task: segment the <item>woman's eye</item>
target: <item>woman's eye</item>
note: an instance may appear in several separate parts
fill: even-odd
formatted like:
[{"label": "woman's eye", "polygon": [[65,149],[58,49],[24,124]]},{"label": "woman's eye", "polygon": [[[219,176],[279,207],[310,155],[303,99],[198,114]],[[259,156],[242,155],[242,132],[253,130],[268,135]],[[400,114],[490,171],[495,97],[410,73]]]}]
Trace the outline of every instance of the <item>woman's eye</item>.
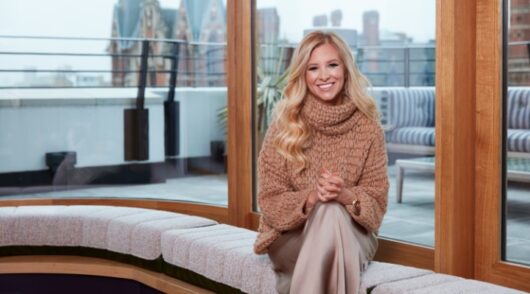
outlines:
[{"label": "woman's eye", "polygon": [[317,70],[317,67],[309,67],[308,69],[309,71],[313,71]]},{"label": "woman's eye", "polygon": [[340,65],[337,63],[332,63],[331,62],[330,67],[336,67]]}]

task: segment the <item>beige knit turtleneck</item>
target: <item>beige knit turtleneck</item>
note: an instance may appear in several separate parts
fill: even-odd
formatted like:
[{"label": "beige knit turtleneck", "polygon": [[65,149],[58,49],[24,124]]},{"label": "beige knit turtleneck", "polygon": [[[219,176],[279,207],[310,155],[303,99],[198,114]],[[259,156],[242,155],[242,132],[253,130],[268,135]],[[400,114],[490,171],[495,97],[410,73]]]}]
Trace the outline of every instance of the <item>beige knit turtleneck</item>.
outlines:
[{"label": "beige knit turtleneck", "polygon": [[336,106],[323,103],[308,95],[301,111],[302,118],[310,128],[312,135],[309,143],[304,152],[310,164],[301,172],[297,174],[295,164],[286,160],[278,153],[273,145],[273,140],[278,132],[277,124],[273,123],[266,134],[259,156],[258,178],[259,176],[258,201],[261,211],[259,234],[254,246],[255,252],[259,254],[266,253],[269,245],[280,236],[282,232],[297,228],[304,223],[311,211],[304,211],[305,203],[311,191],[315,190],[317,178],[322,167],[339,174],[344,180],[346,186],[360,202],[361,208],[359,215],[354,215],[353,205],[345,205],[353,219],[369,231],[377,231],[381,224],[387,205],[388,184],[387,167],[387,158],[383,131],[378,122],[371,120],[355,107],[351,100]]}]

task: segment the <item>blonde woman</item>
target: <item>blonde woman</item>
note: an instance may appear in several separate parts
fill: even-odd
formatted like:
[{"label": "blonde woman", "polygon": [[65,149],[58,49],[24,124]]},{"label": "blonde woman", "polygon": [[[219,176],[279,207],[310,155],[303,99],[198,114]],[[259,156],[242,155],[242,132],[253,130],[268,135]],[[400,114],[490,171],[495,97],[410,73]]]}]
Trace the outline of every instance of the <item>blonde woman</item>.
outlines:
[{"label": "blonde woman", "polygon": [[316,31],[309,34],[302,40],[295,52],[289,68],[289,76],[282,100],[277,107],[275,117],[265,137],[259,157],[259,178],[258,201],[262,213],[258,236],[254,248],[257,254],[268,253],[273,263],[277,278],[278,293],[358,293],[360,285],[360,275],[374,255],[377,248],[376,234],[386,210],[388,189],[387,162],[383,131],[378,121],[378,112],[374,101],[366,92],[368,81],[357,69],[351,52],[346,43],[335,34]]}]

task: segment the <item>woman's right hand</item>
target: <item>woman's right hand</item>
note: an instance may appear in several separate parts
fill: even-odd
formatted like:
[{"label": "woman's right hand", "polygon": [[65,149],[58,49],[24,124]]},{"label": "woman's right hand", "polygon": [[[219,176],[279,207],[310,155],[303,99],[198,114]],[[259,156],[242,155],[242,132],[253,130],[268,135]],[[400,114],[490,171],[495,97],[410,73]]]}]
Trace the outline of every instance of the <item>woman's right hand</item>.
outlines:
[{"label": "woman's right hand", "polygon": [[308,198],[307,199],[305,206],[306,211],[314,207],[319,200],[318,196],[318,192],[315,190],[313,190],[310,194]]}]

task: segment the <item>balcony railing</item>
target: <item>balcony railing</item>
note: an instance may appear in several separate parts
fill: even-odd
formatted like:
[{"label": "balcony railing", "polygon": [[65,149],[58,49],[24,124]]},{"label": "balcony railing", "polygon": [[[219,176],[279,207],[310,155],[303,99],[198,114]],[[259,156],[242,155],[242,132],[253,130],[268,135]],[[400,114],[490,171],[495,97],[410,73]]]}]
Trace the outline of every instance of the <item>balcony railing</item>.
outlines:
[{"label": "balcony railing", "polygon": [[[404,87],[415,86],[434,86],[435,78],[435,49],[434,45],[426,44],[428,45],[402,46],[375,46],[353,47],[351,49],[356,59],[357,64],[362,73],[370,80],[373,86],[400,86]],[[284,45],[262,44],[258,54],[260,57],[259,62],[260,70],[265,76],[270,75],[281,74],[286,68],[294,51],[295,45]]]},{"label": "balcony railing", "polygon": [[[226,75],[224,68],[226,56],[225,43],[201,43],[170,39],[118,38],[91,38],[0,36],[0,88],[64,88],[117,87],[140,87],[141,77],[146,77],[144,86],[155,87],[181,86],[198,87],[225,86]],[[88,52],[83,48],[96,46],[105,48],[103,53],[97,52]],[[67,51],[63,49],[33,49],[33,48],[71,48]],[[142,59],[147,60],[142,64]]]},{"label": "balcony railing", "polygon": [[[171,39],[115,38],[30,37],[24,36],[0,36],[0,88],[47,88],[128,87],[142,87],[140,77],[145,76],[145,86],[154,87],[169,87],[173,86],[194,87],[226,86],[226,43],[202,43]],[[371,81],[374,86],[434,86],[435,56],[434,47],[425,45],[421,47],[385,46],[352,48],[360,69]],[[260,48],[258,65],[262,74],[267,75],[279,74],[286,70],[291,58],[295,45],[291,44],[262,44]],[[100,50],[88,51],[84,48],[95,48],[94,44],[98,44]],[[147,60],[142,68],[142,58]]]}]

